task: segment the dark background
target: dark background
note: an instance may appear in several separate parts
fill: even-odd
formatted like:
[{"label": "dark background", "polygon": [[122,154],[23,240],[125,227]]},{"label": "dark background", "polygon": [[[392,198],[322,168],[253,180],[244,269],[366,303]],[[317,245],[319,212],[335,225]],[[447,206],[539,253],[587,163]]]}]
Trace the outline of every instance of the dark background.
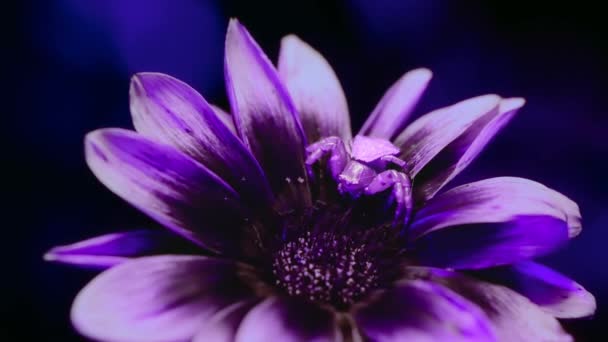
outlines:
[{"label": "dark background", "polygon": [[606,36],[604,11],[583,2],[455,1],[425,0],[286,1],[102,0],[58,0],[33,2],[23,1],[10,15],[4,65],[5,104],[3,108],[3,194],[9,205],[3,225],[4,268],[1,282],[8,300],[2,304],[3,317],[8,317],[6,337],[13,332],[19,341],[82,341],[69,325],[69,308],[74,295],[95,273],[41,261],[46,249],[99,234],[152,225],[147,219],[106,190],[87,169],[83,159],[82,140],[86,132],[101,127],[131,127],[128,106],[129,76],[138,71],[157,71],[171,74],[193,85],[210,101],[226,108],[222,67],[224,34],[229,17],[238,17],[275,61],[281,36],[294,32],[322,52],[334,67],[348,97],[355,132],[389,85],[409,69],[425,65],[434,71],[434,79],[418,110],[417,114],[479,94],[495,92],[505,96],[523,96],[529,101],[525,108],[457,182],[494,176],[510,175],[531,178],[563,192],[579,203],[583,214],[584,232],[568,246],[544,261],[583,284],[599,300],[596,317],[564,324],[581,341],[599,340],[608,320],[608,247],[608,165],[608,118],[606,102]]}]

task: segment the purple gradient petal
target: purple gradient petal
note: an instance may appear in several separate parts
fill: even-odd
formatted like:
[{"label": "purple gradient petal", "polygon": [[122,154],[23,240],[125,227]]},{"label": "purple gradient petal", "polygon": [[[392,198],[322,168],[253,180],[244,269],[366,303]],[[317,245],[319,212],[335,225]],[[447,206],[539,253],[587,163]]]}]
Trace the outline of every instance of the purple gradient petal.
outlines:
[{"label": "purple gradient petal", "polygon": [[352,137],[348,107],[344,93],[337,77],[329,64],[320,53],[294,35],[288,35],[282,39],[278,65],[279,74],[288,89],[300,116],[301,121],[309,142],[315,142],[325,137],[337,136],[348,143]]},{"label": "purple gradient petal", "polygon": [[565,332],[557,320],[524,297],[509,288],[484,282],[458,273],[437,269],[418,267],[407,267],[405,271],[407,279],[422,279],[440,284],[452,290],[476,305],[483,310],[491,322],[499,341],[512,341],[516,342],[535,341],[570,342],[573,338]]},{"label": "purple gradient petal", "polygon": [[362,127],[358,134],[368,136],[390,140],[393,140],[397,134],[402,131],[415,106],[424,92],[428,84],[432,77],[432,72],[427,69],[421,68],[410,71],[405,74],[394,84],[390,87],[366,121]]},{"label": "purple gradient petal", "polygon": [[546,312],[558,318],[578,318],[593,315],[596,309],[596,302],[594,296],[574,281],[550,268],[534,262],[528,261],[508,266],[485,270],[474,274],[482,279],[504,285],[520,293],[539,306]]},{"label": "purple gradient petal", "polygon": [[[568,233],[571,238],[581,231],[581,216],[577,204],[565,196],[539,183],[527,179],[514,177],[496,177],[463,185],[452,189],[432,199],[418,212],[410,229],[410,236],[414,239],[431,232],[453,226],[482,223],[507,223],[515,219],[525,216],[548,216],[567,223]],[[530,232],[534,231],[535,227],[529,227]]]},{"label": "purple gradient petal", "polygon": [[240,202],[239,196],[231,187],[209,170],[193,159],[169,146],[153,142],[134,132],[120,129],[103,129],[89,133],[85,140],[86,159],[89,166],[98,179],[113,192],[168,228],[210,250],[231,253],[238,253],[241,231],[245,218],[245,211]]},{"label": "purple gradient petal", "polygon": [[210,104],[211,108],[212,108],[216,115],[233,134],[238,137],[238,133],[236,131],[236,127],[235,127],[232,115],[223,109],[213,104]]},{"label": "purple gradient petal", "polygon": [[199,331],[191,342],[206,342],[210,341],[217,342],[233,342],[235,338],[236,332],[240,324],[245,316],[251,309],[255,305],[255,301],[242,301],[229,306],[219,311],[210,318],[201,324]]},{"label": "purple gradient petal", "polygon": [[135,259],[112,268],[104,272],[91,281],[77,296],[72,307],[72,321],[77,330],[86,336],[96,340],[134,342],[169,342],[190,340],[197,332],[204,321],[220,310],[234,303],[245,300],[254,295],[240,280],[237,273],[246,271],[245,267],[226,260],[197,256],[157,256]]},{"label": "purple gradient petal", "polygon": [[436,110],[421,117],[409,125],[395,140],[395,145],[401,148],[401,158],[407,161],[411,177],[415,177],[424,167],[448,145],[471,129],[475,129],[479,124],[486,125],[498,112],[500,97],[493,95],[485,95],[465,100],[448,107]]},{"label": "purple gradient petal", "polygon": [[407,280],[398,282],[395,287],[372,297],[369,303],[365,303],[356,308],[353,314],[363,334],[367,336],[371,341],[466,341],[492,341],[496,340],[490,323],[481,310],[473,304],[459,295],[442,286],[420,280]]},{"label": "purple gradient petal", "polygon": [[227,90],[236,127],[243,142],[253,153],[263,168],[278,199],[277,207],[281,210],[288,210],[309,205],[311,201],[307,175],[304,163],[306,139],[291,99],[272,64],[244,27],[235,19],[231,19],[226,36],[225,67]]},{"label": "purple gradient petal", "polygon": [[420,265],[457,269],[478,269],[508,264],[544,255],[563,245],[568,240],[567,233],[567,227],[564,221],[550,216],[515,216],[509,222],[487,223],[473,223],[460,225],[442,229],[425,235],[414,242],[412,248],[412,255]]},{"label": "purple gradient petal", "polygon": [[153,255],[174,253],[178,252],[185,253],[194,249],[187,241],[169,232],[158,230],[137,230],[103,235],[72,244],[54,247],[43,256],[46,261],[58,262],[99,269],[105,269],[126,261],[132,258]]},{"label": "purple gradient petal", "polygon": [[313,341],[318,342],[328,342],[340,340],[338,328],[335,323],[334,313],[322,308],[316,304],[285,297],[270,297],[253,308],[245,317],[240,325],[235,338],[234,342],[265,342],[271,340],[285,342]]},{"label": "purple gradient petal", "polygon": [[259,165],[253,156],[235,135],[223,123],[213,109],[198,92],[185,83],[170,76],[158,73],[139,73],[132,78],[130,92],[131,111],[135,128],[140,133],[156,141],[171,145],[200,162],[215,173],[219,175],[252,204],[271,206],[272,195],[267,181]]},{"label": "purple gradient petal", "polygon": [[427,200],[434,196],[437,192],[471,163],[490,141],[511,119],[521,107],[525,104],[525,100],[520,98],[501,99],[496,116],[480,118],[456,139],[450,143],[425,166],[416,176],[416,186],[414,190],[414,195],[417,200],[422,202]]}]

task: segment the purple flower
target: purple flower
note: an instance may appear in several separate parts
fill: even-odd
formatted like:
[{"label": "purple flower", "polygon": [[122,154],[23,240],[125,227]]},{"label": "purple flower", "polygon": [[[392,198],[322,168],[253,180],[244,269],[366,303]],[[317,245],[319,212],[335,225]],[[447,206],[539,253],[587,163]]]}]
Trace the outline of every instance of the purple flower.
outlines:
[{"label": "purple flower", "polygon": [[131,111],[136,132],[115,128],[98,130],[86,135],[86,161],[98,179],[116,194],[171,230],[116,233],[53,249],[45,256],[49,260],[105,269],[80,292],[71,308],[74,327],[86,336],[99,341],[144,342],[195,341],[457,341],[571,341],[555,318],[575,318],[593,314],[595,298],[577,283],[531,260],[564,244],[581,231],[579,207],[567,197],[534,181],[510,177],[487,179],[439,192],[447,183],[471,163],[489,141],[524,105],[524,99],[484,95],[426,114],[405,127],[408,117],[432,76],[426,68],[408,72],[389,89],[354,140],[351,133],[347,104],[337,77],[322,56],[294,35],[283,38],[277,71],[243,26],[233,19],[227,30],[225,68],[231,115],[209,104],[193,88],[167,75],[146,72],[133,77],[131,85]]}]

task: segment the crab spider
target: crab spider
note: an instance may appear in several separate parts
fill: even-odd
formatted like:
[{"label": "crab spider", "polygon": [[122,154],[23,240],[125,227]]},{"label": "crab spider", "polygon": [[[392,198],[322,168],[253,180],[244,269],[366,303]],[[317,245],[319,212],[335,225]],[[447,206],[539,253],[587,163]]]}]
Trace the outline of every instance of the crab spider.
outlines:
[{"label": "crab spider", "polygon": [[[353,140],[351,152],[349,153],[343,140],[336,136],[326,137],[306,147],[307,157],[306,161],[307,169],[311,172],[312,165],[325,155],[329,153],[328,166],[332,176],[338,185],[338,191],[342,194],[347,193],[355,198],[363,195],[374,195],[392,187],[392,195],[396,202],[395,217],[395,223],[401,222],[405,225],[409,220],[413,206],[411,190],[412,184],[406,169],[406,162],[397,157],[401,150],[387,140],[357,135]],[[398,169],[388,169],[392,165]]]}]

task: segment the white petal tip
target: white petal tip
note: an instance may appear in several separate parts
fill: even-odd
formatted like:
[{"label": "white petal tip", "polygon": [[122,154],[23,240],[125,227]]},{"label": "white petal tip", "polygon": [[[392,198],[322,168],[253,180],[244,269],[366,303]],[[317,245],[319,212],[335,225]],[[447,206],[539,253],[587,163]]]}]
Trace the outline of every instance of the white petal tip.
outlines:
[{"label": "white petal tip", "polygon": [[103,134],[104,133],[99,130],[95,130],[86,134],[84,138],[85,153],[88,153],[90,148],[91,148],[98,143],[103,139]]},{"label": "white petal tip", "polygon": [[136,83],[141,83],[142,81],[146,81],[151,79],[160,78],[172,78],[172,77],[166,74],[157,72],[139,72],[132,75],[131,80],[131,84]]},{"label": "white petal tip", "polygon": [[502,99],[500,104],[501,108],[501,110],[505,111],[509,111],[516,110],[521,108],[526,104],[526,100],[523,98],[519,97],[516,97],[512,98],[508,98]]},{"label": "white petal tip", "polygon": [[406,73],[412,77],[416,77],[419,81],[424,81],[428,82],[432,78],[433,74],[431,70],[423,67],[424,68],[418,68]]},{"label": "white petal tip", "polygon": [[104,146],[108,139],[111,135],[115,129],[109,128],[104,129],[98,129],[90,132],[86,134],[84,139],[85,147],[85,153],[94,152],[89,149],[95,149],[98,153],[99,147]]},{"label": "white petal tip", "polygon": [[43,260],[49,262],[57,261],[57,256],[55,252],[54,253],[55,249],[51,249],[51,250],[44,254],[43,256]]},{"label": "white petal tip", "polygon": [[245,30],[244,26],[243,26],[239,20],[235,18],[231,18],[229,21],[229,22],[227,30],[227,36],[229,36],[236,33],[241,30]]},{"label": "white petal tip", "polygon": [[288,34],[281,39],[281,44],[304,43],[303,42],[297,35],[293,34]]},{"label": "white petal tip", "polygon": [[327,62],[320,53],[307,43],[294,34],[290,34],[282,37],[278,64],[278,68],[283,77],[289,79],[295,76],[286,76],[294,73],[301,77],[313,77],[318,76],[319,69],[329,69],[322,72],[334,74]]}]

